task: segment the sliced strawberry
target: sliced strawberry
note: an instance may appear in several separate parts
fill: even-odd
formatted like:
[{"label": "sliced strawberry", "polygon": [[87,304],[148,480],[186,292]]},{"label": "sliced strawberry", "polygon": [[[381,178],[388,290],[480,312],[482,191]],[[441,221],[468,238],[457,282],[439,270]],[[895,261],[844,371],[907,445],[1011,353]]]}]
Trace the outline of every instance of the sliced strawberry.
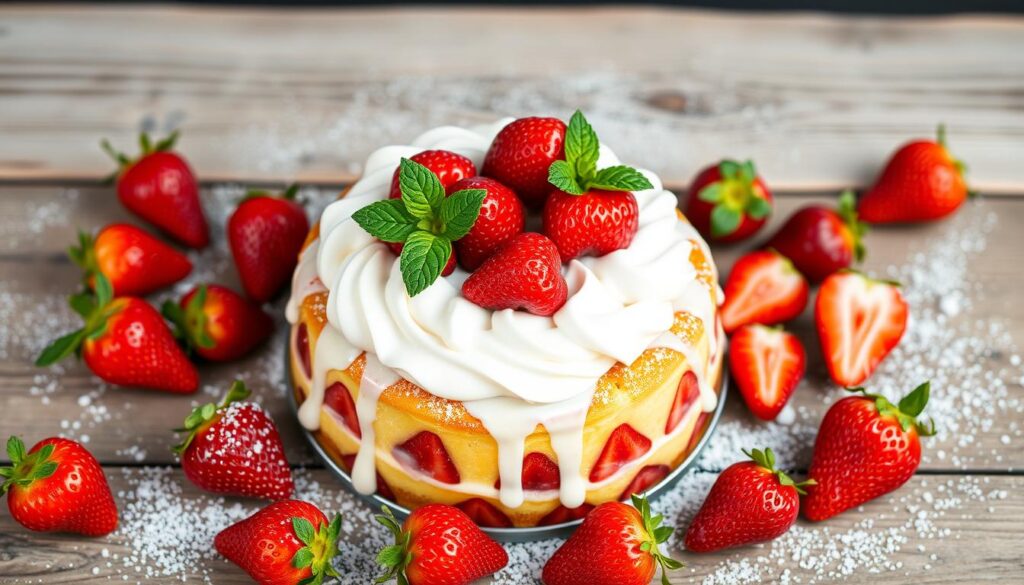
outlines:
[{"label": "sliced strawberry", "polygon": [[816,299],[815,318],[820,344],[831,377],[836,383],[846,387],[857,386],[867,379],[901,339],[907,325],[908,307],[897,286],[893,283],[874,280],[852,270],[833,274],[823,282]]},{"label": "sliced strawberry", "polygon": [[[558,489],[560,485],[560,473],[557,464],[544,454],[537,452],[527,454],[524,458],[522,472],[522,489],[529,491],[542,491]],[[501,484],[500,477],[495,484],[495,488],[500,490]]]},{"label": "sliced strawberry", "polygon": [[704,434],[705,429],[711,417],[712,412],[701,412],[696,421],[693,432],[684,453],[688,455],[690,453],[694,450],[700,441]]},{"label": "sliced strawberry", "polygon": [[356,438],[361,438],[361,432],[355,405],[354,401],[347,387],[342,382],[336,382],[327,388],[324,399],[324,404],[333,410],[342,420],[345,426],[353,433]]},{"label": "sliced strawberry", "polygon": [[635,494],[642,494],[665,478],[672,469],[666,465],[649,465],[642,468],[620,495],[618,499],[622,500],[626,499]]},{"label": "sliced strawberry", "polygon": [[[446,189],[455,183],[463,179],[476,176],[478,172],[473,162],[466,157],[447,150],[427,150],[414,155],[409,159],[426,167],[435,174]],[[389,193],[389,198],[396,199],[402,197],[399,182],[399,169],[395,169]]]},{"label": "sliced strawberry", "polygon": [[773,325],[787,321],[799,316],[807,304],[809,285],[788,259],[772,250],[753,252],[741,257],[733,267],[725,286],[725,300],[720,314],[725,332],[730,333],[745,324],[754,323]]},{"label": "sliced strawberry", "polygon": [[691,370],[682,375],[673,404],[668,417],[665,433],[668,434],[674,431],[685,415],[699,398],[700,394],[699,384],[695,373]]},{"label": "sliced strawberry", "polygon": [[651,447],[652,443],[648,438],[638,432],[628,424],[622,424],[611,433],[598,459],[591,470],[589,480],[595,483],[601,481],[611,476],[626,464],[645,454]]},{"label": "sliced strawberry", "polygon": [[538,522],[538,526],[550,526],[584,518],[595,506],[586,503],[576,508],[570,508],[560,505],[545,516]]},{"label": "sliced strawberry", "polygon": [[311,359],[308,329],[306,323],[301,323],[298,328],[296,334],[296,350],[306,378],[311,378]]},{"label": "sliced strawberry", "polygon": [[503,528],[508,528],[513,526],[511,520],[499,509],[487,501],[480,498],[472,498],[457,505],[456,507],[468,515],[477,525],[482,527]]},{"label": "sliced strawberry", "polygon": [[[394,502],[397,498],[379,473],[376,474],[377,495]],[[355,454],[342,455],[342,466],[346,472],[351,473],[356,456]]]},{"label": "sliced strawberry", "polygon": [[730,345],[729,360],[731,372],[750,411],[756,416],[764,420],[774,420],[787,402],[804,374],[806,359],[804,348],[797,337],[783,330],[759,325],[745,325],[733,334]]},{"label": "sliced strawberry", "polygon": [[460,475],[442,441],[437,435],[428,431],[422,431],[402,444],[394,448],[393,455],[399,462],[406,466],[420,471],[441,483],[454,484],[461,483]]}]

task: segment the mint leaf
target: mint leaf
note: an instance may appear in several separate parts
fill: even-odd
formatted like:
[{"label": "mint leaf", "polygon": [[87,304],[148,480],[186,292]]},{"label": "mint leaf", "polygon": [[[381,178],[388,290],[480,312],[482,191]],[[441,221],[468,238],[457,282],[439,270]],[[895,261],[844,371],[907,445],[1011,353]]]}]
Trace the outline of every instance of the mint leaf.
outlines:
[{"label": "mint leaf", "polygon": [[573,168],[568,162],[559,160],[552,163],[549,169],[549,175],[548,179],[550,183],[560,190],[573,195],[580,195],[585,192],[578,182]]},{"label": "mint leaf", "polygon": [[599,142],[596,134],[592,127],[578,109],[571,118],[567,128],[565,142],[565,150],[566,160],[574,170],[581,183],[585,183],[595,176],[599,151]]},{"label": "mint leaf", "polygon": [[469,189],[458,191],[445,198],[440,207],[439,215],[443,230],[440,235],[451,241],[455,241],[465,236],[475,223],[479,215],[483,201],[487,193],[485,189]]},{"label": "mint leaf", "polygon": [[436,175],[426,167],[403,157],[400,162],[399,183],[402,195],[401,199],[405,206],[408,213],[417,218],[427,218],[432,217],[434,211],[439,207],[445,196],[444,189]]},{"label": "mint leaf", "polygon": [[588,187],[608,190],[621,191],[631,191],[652,189],[653,185],[642,173],[628,166],[621,165],[601,169],[589,183]]},{"label": "mint leaf", "polygon": [[410,235],[406,241],[400,256],[400,268],[407,291],[410,297],[415,296],[427,288],[439,277],[452,253],[451,241],[446,238],[437,236],[425,231],[416,231]]},{"label": "mint leaf", "polygon": [[352,218],[365,230],[372,235],[385,242],[404,242],[412,232],[416,230],[417,218],[409,213],[404,202],[396,199],[386,199],[369,204],[353,213]]}]

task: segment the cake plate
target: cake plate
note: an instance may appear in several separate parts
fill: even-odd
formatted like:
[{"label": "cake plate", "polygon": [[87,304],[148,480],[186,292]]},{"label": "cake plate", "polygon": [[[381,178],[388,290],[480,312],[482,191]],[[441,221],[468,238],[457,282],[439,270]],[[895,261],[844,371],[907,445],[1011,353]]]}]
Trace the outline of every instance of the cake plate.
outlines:
[{"label": "cake plate", "polygon": [[[715,409],[706,420],[702,435],[695,447],[680,464],[661,481],[646,492],[649,499],[654,500],[661,494],[667,491],[688,471],[693,468],[716,427],[724,408],[728,386],[728,373],[723,367],[716,392],[718,399]],[[350,491],[378,511],[382,505],[388,506],[401,521],[410,514],[410,510],[376,494],[368,495],[360,494],[354,489],[350,475],[330,456],[311,431],[301,428],[302,432],[316,455],[323,463],[345,486]],[[567,538],[583,520],[579,519],[549,526],[500,528],[480,527],[484,532],[499,542],[524,542],[555,538]],[[294,391],[288,391],[288,397],[293,412],[297,417],[298,403]]]}]

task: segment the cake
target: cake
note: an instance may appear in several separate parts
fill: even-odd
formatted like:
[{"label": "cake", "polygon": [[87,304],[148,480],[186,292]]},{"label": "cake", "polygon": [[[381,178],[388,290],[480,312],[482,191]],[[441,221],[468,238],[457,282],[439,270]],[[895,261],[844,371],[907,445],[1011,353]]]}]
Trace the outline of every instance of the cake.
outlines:
[{"label": "cake", "polygon": [[[397,169],[419,153],[445,151],[467,158],[487,176],[495,139],[513,126],[507,120],[474,128],[442,127],[426,132],[407,146],[384,146],[368,157],[362,177],[324,210],[300,255],[286,314],[291,326],[289,361],[301,423],[351,476],[356,491],[377,494],[411,510],[432,502],[458,506],[484,527],[526,527],[557,524],[582,517],[593,506],[644,491],[659,482],[684,460],[697,443],[716,404],[724,350],[718,309],[722,296],[708,246],[677,209],[677,199],[652,172],[640,170],[646,189],[634,190],[636,224],[624,247],[604,254],[586,253],[569,259],[561,246],[564,298],[552,314],[489,308],[466,299],[463,286],[496,259],[487,259],[472,275],[461,266],[412,294],[394,245],[373,237],[357,220],[359,210],[388,198],[398,184]],[[596,134],[593,147],[598,168],[627,168],[602,143],[598,158]],[[563,158],[563,136],[549,144],[554,159]],[[536,196],[519,187],[520,198],[536,210]],[[540,230],[533,217],[526,218],[527,229]]]}]

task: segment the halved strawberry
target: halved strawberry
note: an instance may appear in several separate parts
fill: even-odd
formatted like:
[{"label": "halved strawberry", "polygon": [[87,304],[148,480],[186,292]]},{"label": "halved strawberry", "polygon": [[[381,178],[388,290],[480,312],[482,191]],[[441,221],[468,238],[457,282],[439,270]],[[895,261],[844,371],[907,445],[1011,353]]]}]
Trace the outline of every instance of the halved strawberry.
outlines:
[{"label": "halved strawberry", "polygon": [[730,344],[729,360],[731,372],[750,411],[756,416],[764,420],[774,420],[789,399],[804,374],[806,359],[804,348],[797,337],[780,329],[755,324],[743,326],[733,334]]},{"label": "halved strawberry", "polygon": [[513,526],[512,522],[503,512],[493,505],[485,500],[480,498],[472,498],[461,503],[455,506],[471,518],[474,523],[481,527],[504,528],[508,528]]},{"label": "halved strawberry", "polygon": [[307,378],[311,377],[311,359],[308,329],[306,323],[299,324],[296,334],[296,350],[305,375]]},{"label": "halved strawberry", "polygon": [[700,393],[699,384],[695,373],[691,370],[682,375],[675,398],[669,414],[665,432],[667,434],[671,433],[675,429],[692,406],[699,399]]},{"label": "halved strawberry", "polygon": [[728,334],[746,324],[755,323],[772,325],[788,321],[800,315],[807,303],[809,286],[806,280],[785,257],[772,250],[764,250],[746,254],[736,262],[725,285],[725,300],[721,312],[722,325]]},{"label": "halved strawberry", "polygon": [[545,516],[538,522],[538,526],[548,526],[580,519],[585,517],[595,506],[585,503],[576,508],[570,508],[560,505]]},{"label": "halved strawberry", "polygon": [[343,383],[336,382],[327,388],[324,399],[324,404],[333,410],[342,420],[345,426],[353,433],[356,438],[361,438],[361,432],[355,404],[349,391]]},{"label": "halved strawberry", "polygon": [[406,466],[420,471],[441,483],[456,484],[460,483],[460,475],[442,441],[437,435],[428,431],[422,431],[393,449],[393,455],[399,462]]},{"label": "halved strawberry", "polygon": [[651,441],[628,424],[624,423],[616,428],[609,437],[598,459],[591,470],[589,478],[591,482],[599,482],[611,476],[624,465],[646,453],[651,447]]},{"label": "halved strawberry", "polygon": [[[396,498],[394,494],[379,472],[376,475],[377,495],[394,502]],[[356,454],[342,455],[342,466],[346,472],[350,473],[354,465]]]},{"label": "halved strawberry", "polygon": [[622,500],[626,499],[635,494],[639,495],[642,494],[665,478],[672,469],[666,465],[649,465],[642,468],[620,495],[618,499]]},{"label": "halved strawberry", "polygon": [[857,386],[867,379],[901,339],[907,325],[908,307],[895,283],[875,280],[855,271],[842,271],[829,276],[822,284],[816,300],[815,319],[820,344],[832,380],[845,387]]},{"label": "halved strawberry", "polygon": [[[522,477],[522,489],[530,491],[541,491],[558,489],[560,485],[560,472],[557,464],[544,454],[537,452],[526,454],[523,460]],[[500,477],[495,484],[495,489],[500,489]]]}]

